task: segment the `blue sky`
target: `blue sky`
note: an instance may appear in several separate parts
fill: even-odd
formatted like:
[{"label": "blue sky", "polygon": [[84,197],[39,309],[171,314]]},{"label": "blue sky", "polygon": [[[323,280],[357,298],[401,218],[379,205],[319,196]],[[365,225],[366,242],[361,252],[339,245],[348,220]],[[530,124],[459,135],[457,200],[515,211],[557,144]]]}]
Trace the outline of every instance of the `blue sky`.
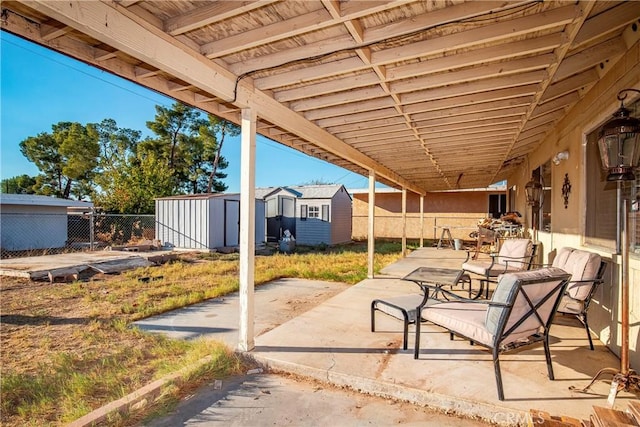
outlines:
[{"label": "blue sky", "polygon": [[[119,127],[139,130],[148,135],[145,123],[154,119],[156,105],[171,106],[174,100],[147,89],[4,32],[0,32],[0,92],[1,96],[0,115],[0,178],[4,179],[22,174],[37,175],[38,169],[20,153],[19,143],[28,137],[52,130],[52,125],[64,121],[78,122],[82,124],[96,123],[108,118],[114,119]],[[344,169],[305,155],[268,139],[259,136],[257,140],[256,159],[256,187],[297,185],[317,180],[342,184],[349,188],[367,188],[367,178]],[[239,138],[225,139],[223,154],[230,166],[224,171],[229,175],[225,180],[229,192],[238,192],[240,183],[240,157]]]}]

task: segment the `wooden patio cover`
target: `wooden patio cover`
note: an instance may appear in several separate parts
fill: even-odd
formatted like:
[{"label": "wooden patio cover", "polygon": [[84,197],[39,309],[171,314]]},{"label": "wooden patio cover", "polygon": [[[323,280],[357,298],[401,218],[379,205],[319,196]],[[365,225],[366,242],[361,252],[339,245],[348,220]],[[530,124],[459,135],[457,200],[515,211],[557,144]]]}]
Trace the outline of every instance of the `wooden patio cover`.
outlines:
[{"label": "wooden patio cover", "polygon": [[257,133],[307,154],[364,175],[374,170],[379,181],[416,192],[485,186],[507,178],[564,115],[638,41],[640,2],[596,1],[473,1],[445,0],[417,1],[259,0],[237,1],[58,1],[38,0],[30,1],[3,1],[0,28],[125,78],[238,124],[241,108],[252,107],[258,113]]}]

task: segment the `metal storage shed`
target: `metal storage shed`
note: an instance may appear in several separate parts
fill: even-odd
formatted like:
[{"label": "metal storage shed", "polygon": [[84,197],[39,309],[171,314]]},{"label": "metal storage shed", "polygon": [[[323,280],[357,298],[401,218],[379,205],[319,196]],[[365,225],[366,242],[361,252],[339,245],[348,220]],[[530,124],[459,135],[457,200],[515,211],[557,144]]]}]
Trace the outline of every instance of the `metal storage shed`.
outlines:
[{"label": "metal storage shed", "polygon": [[[165,245],[181,249],[211,250],[222,247],[233,247],[239,245],[240,195],[236,193],[232,194],[219,193],[221,194],[200,194],[168,197],[156,199],[156,238]],[[255,218],[255,240],[257,246],[265,241],[265,214],[264,201],[256,199]]]},{"label": "metal storage shed", "polygon": [[85,208],[90,211],[93,207],[93,203],[35,195],[9,194],[1,194],[0,199],[0,246],[3,251],[19,251],[26,250],[62,248],[66,246],[68,238],[68,208]]}]

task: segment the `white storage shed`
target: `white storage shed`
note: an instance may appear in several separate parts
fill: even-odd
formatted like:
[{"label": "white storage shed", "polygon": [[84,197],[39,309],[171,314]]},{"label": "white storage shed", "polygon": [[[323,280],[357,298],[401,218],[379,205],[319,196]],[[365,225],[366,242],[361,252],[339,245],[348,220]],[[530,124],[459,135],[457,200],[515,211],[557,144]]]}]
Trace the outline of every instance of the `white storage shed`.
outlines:
[{"label": "white storage shed", "polygon": [[89,211],[93,209],[93,203],[36,195],[10,194],[0,194],[0,246],[3,251],[15,251],[62,248],[66,246],[68,239],[68,208],[85,209]]},{"label": "white storage shed", "polygon": [[[177,196],[156,199],[156,237],[163,245],[181,249],[208,250],[224,247],[233,247],[239,245],[240,221],[240,194],[236,193],[232,194],[219,193],[217,194],[201,194]],[[255,238],[256,246],[263,244],[266,240],[265,221],[265,201],[256,199],[255,212]]]}]

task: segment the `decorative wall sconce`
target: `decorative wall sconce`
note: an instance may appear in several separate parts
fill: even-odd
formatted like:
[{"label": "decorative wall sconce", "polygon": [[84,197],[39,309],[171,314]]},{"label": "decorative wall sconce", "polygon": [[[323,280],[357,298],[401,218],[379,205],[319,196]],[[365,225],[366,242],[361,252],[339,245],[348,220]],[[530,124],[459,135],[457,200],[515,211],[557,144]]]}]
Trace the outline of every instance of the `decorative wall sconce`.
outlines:
[{"label": "decorative wall sconce", "polygon": [[571,191],[571,184],[568,175],[568,173],[565,173],[564,181],[563,183],[562,190],[562,194],[564,202],[564,208],[567,209],[569,200],[569,195]]},{"label": "decorative wall sconce", "polygon": [[565,151],[558,152],[552,159],[553,162],[556,166],[560,164],[561,161],[566,160],[569,158],[569,152],[565,150]]}]

